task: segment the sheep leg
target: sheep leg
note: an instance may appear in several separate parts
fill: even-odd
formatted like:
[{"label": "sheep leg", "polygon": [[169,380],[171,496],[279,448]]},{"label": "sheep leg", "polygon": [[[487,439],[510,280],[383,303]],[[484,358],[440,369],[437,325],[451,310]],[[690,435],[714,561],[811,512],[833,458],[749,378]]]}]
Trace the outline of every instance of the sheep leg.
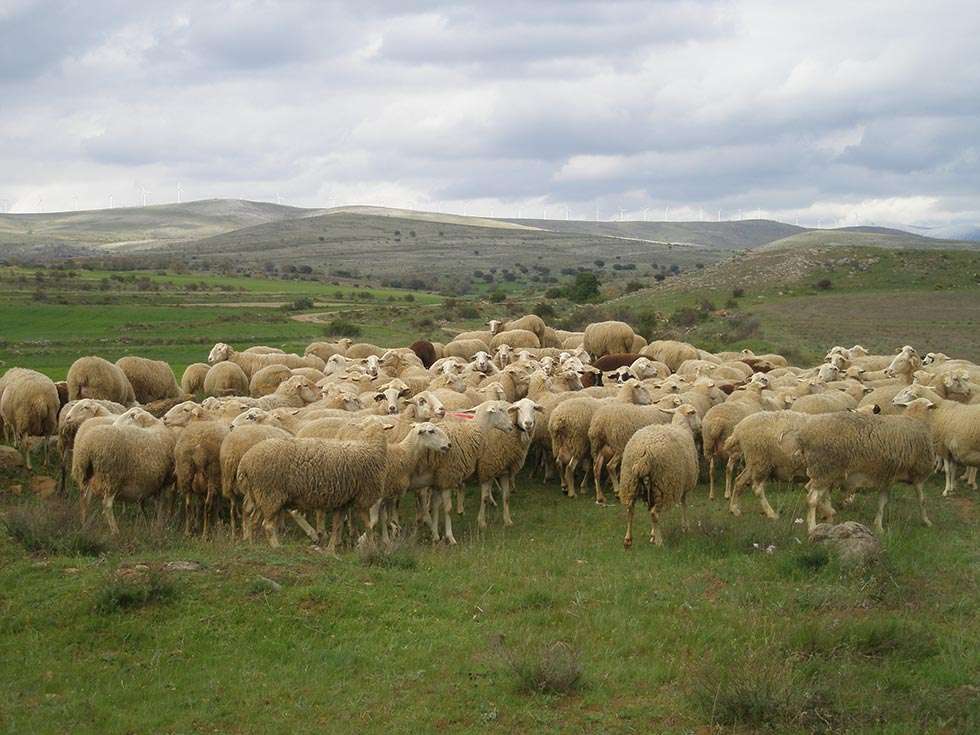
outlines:
[{"label": "sheep leg", "polygon": [[632,538],[632,530],[634,518],[634,514],[635,502],[632,501],[627,504],[627,525],[626,532],[623,543],[625,549],[629,550],[632,546],[633,539]]},{"label": "sheep leg", "polygon": [[269,543],[272,548],[279,548],[281,545],[278,535],[278,529],[280,512],[269,518],[265,518],[262,523],[264,529],[266,533]]},{"label": "sheep leg", "polygon": [[209,521],[213,512],[214,498],[214,493],[213,489],[209,484],[205,498],[204,504],[203,521],[202,536],[207,538],[209,531]]},{"label": "sheep leg", "polygon": [[730,498],[733,490],[733,485],[734,471],[738,461],[737,456],[733,455],[728,458],[725,467],[725,498]]},{"label": "sheep leg", "polygon": [[452,490],[442,490],[442,497],[445,515],[445,537],[447,542],[454,546],[457,542],[453,534],[451,518],[453,506],[452,501]]},{"label": "sheep leg", "polygon": [[685,533],[689,531],[689,524],[687,500],[687,493],[685,492],[681,498],[681,521],[682,529]]},{"label": "sheep leg", "polygon": [[114,495],[107,492],[102,499],[103,509],[103,513],[108,524],[112,535],[118,535],[119,529],[115,518],[113,509]]},{"label": "sheep leg", "polygon": [[238,511],[236,499],[233,497],[229,499],[229,514],[231,534],[233,540],[236,536],[236,512]]},{"label": "sheep leg", "polygon": [[568,497],[576,497],[575,486],[575,472],[578,462],[578,458],[572,458],[565,467],[565,481],[563,489],[565,490]]},{"label": "sheep leg", "polygon": [[253,534],[256,521],[254,505],[250,496],[246,495],[241,507],[241,515],[243,539],[251,543],[253,539]]},{"label": "sheep leg", "polygon": [[88,511],[88,507],[91,496],[89,486],[83,486],[80,490],[79,502],[80,508],[80,516],[83,526],[87,521]]},{"label": "sheep leg", "polygon": [[592,472],[592,463],[588,461],[588,457],[583,457],[581,461],[582,462],[583,474],[582,480],[579,488],[580,492],[584,492],[589,481],[589,477]]},{"label": "sheep leg", "polygon": [[880,533],[884,533],[883,522],[884,510],[889,498],[889,488],[882,488],[879,492],[878,510],[874,521],[875,529]]},{"label": "sheep leg", "polygon": [[332,526],[330,540],[327,547],[327,552],[332,555],[336,555],[336,549],[339,542],[343,523],[343,515],[341,511],[335,511],[332,516]]},{"label": "sheep leg", "polygon": [[503,503],[503,522],[505,526],[512,526],[513,524],[510,514],[509,505],[509,499],[510,495],[513,490],[513,486],[511,478],[505,475],[501,479]]},{"label": "sheep leg", "polygon": [[807,523],[808,533],[812,533],[816,525],[816,509],[822,495],[822,489],[817,486],[811,480],[809,484],[809,489],[807,497],[808,508],[807,515]]},{"label": "sheep leg", "polygon": [[923,524],[928,527],[932,527],[932,523],[927,514],[924,491],[924,482],[915,483],[915,488],[917,492],[920,507],[921,517]]},{"label": "sheep leg", "polygon": [[192,504],[192,497],[190,493],[185,493],[184,497],[185,503],[184,502],[185,508],[184,507],[185,515],[185,525],[184,532],[187,536],[191,535],[191,524],[192,512],[191,508]]},{"label": "sheep leg", "polygon": [[757,480],[753,485],[753,491],[759,500],[760,506],[767,517],[772,520],[775,520],[779,518],[778,514],[771,506],[766,496],[765,489],[765,480]]},{"label": "sheep leg", "polygon": [[602,470],[606,459],[603,452],[599,451],[593,461],[593,473],[595,488],[595,501],[597,505],[606,505],[606,499],[602,487]]},{"label": "sheep leg", "polygon": [[977,475],[977,467],[973,466],[968,468],[963,478],[967,483],[974,491],[978,490]]},{"label": "sheep leg", "polygon": [[946,497],[954,493],[955,489],[955,467],[953,461],[948,457],[944,457],[943,460],[946,484],[942,496]]},{"label": "sheep leg", "polygon": [[460,487],[456,489],[456,512],[459,516],[464,514],[464,487]]},{"label": "sheep leg", "polygon": [[735,516],[740,516],[741,512],[738,500],[738,497],[742,489],[751,481],[749,469],[747,466],[736,477],[731,491],[729,507],[730,513]]},{"label": "sheep leg", "polygon": [[836,512],[831,503],[831,498],[830,491],[828,488],[823,494],[819,505],[822,519],[827,522],[832,522]]},{"label": "sheep leg", "polygon": [[715,496],[715,469],[716,459],[714,455],[712,455],[707,458],[709,485],[709,490],[708,499],[713,500]]},{"label": "sheep leg", "polygon": [[488,498],[492,496],[492,480],[488,480],[480,483],[480,491],[481,495],[480,506],[478,514],[478,525],[481,529],[486,528],[486,502]]},{"label": "sheep leg", "polygon": [[314,528],[309,523],[303,515],[297,509],[292,509],[288,511],[290,515],[299,527],[309,536],[313,543],[318,545],[320,542],[320,536]]},{"label": "sheep leg", "polygon": [[658,524],[659,516],[655,505],[650,507],[649,511],[651,522],[650,543],[651,543],[657,546],[663,546],[663,538]]}]

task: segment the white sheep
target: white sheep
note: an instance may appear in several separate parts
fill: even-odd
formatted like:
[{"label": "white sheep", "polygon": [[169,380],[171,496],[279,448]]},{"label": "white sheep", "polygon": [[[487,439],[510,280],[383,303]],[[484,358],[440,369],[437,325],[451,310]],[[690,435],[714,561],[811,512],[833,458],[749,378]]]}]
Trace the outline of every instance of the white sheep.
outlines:
[{"label": "white sheep", "polygon": [[621,321],[606,321],[588,324],[583,335],[582,347],[594,358],[598,358],[608,354],[625,354],[631,351],[635,334],[631,326]]},{"label": "white sheep", "polygon": [[509,405],[502,401],[496,404],[508,414],[514,429],[508,432],[489,432],[486,437],[486,443],[478,459],[476,474],[481,490],[481,498],[478,523],[481,528],[486,526],[485,514],[487,500],[492,501],[492,485],[495,480],[500,483],[503,502],[503,522],[506,527],[512,525],[509,503],[510,494],[516,489],[516,477],[523,467],[534,435],[536,422],[543,408],[528,397]]},{"label": "white sheep", "polygon": [[124,374],[132,387],[136,401],[143,404],[166,399],[175,398],[181,393],[170,365],[164,361],[152,360],[136,356],[127,356],[117,360],[115,364]]},{"label": "white sheep", "polygon": [[85,398],[108,400],[130,407],[135,401],[134,389],[126,376],[120,368],[104,359],[96,356],[81,357],[73,363],[69,369],[66,380],[69,391],[69,401]]},{"label": "white sheep", "polygon": [[629,440],[623,454],[620,487],[620,501],[627,509],[627,525],[624,546],[628,550],[632,545],[632,530],[635,502],[641,495],[648,505],[651,521],[650,542],[659,546],[664,543],[659,527],[659,516],[679,501],[682,509],[682,527],[687,530],[687,496],[697,485],[699,468],[694,436],[693,422],[697,415],[695,408],[686,404],[677,408],[670,425],[652,425],[639,430]]},{"label": "white sheep", "polygon": [[[58,427],[58,415],[61,407],[58,389],[50,378],[34,370],[12,369],[5,377],[2,395],[0,395],[0,417],[5,431],[12,435],[15,445],[24,452],[26,467],[31,470],[31,458],[30,443],[31,437],[46,437],[56,434]],[[48,444],[44,441],[44,461],[48,462]]]}]

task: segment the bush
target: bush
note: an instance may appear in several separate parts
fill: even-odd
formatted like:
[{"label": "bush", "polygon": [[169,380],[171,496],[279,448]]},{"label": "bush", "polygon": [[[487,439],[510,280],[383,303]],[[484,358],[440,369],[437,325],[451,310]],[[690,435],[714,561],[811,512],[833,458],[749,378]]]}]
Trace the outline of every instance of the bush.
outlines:
[{"label": "bush", "polygon": [[96,594],[95,603],[95,610],[103,615],[142,607],[156,603],[168,602],[176,597],[177,591],[172,582],[158,573],[151,572],[146,575],[129,578],[112,577],[106,580]]},{"label": "bush", "polygon": [[816,282],[815,287],[819,290],[830,290],[832,287],[832,282],[829,278],[825,278]]},{"label": "bush", "polygon": [[744,288],[737,287],[732,290],[732,297],[736,299],[744,296],[745,292]]},{"label": "bush", "polygon": [[362,331],[359,326],[343,318],[336,318],[324,326],[323,332],[324,336],[347,337],[357,337],[361,335]]},{"label": "bush", "polygon": [[546,320],[552,319],[556,316],[556,312],[552,305],[546,302],[541,302],[533,306],[532,313]]},{"label": "bush", "polygon": [[682,327],[689,327],[693,326],[698,322],[700,315],[698,310],[690,307],[682,307],[675,310],[670,317],[670,324]]},{"label": "bush", "polygon": [[498,289],[489,294],[488,298],[491,303],[499,303],[503,302],[506,298],[506,294]]},{"label": "bush", "polygon": [[544,296],[550,299],[555,299],[560,298],[562,294],[562,290],[557,287],[550,287],[545,291]]},{"label": "bush", "polygon": [[314,306],[314,300],[310,297],[300,297],[291,302],[284,304],[281,308],[286,311],[298,311],[312,309]]},{"label": "bush", "polygon": [[790,723],[796,715],[799,686],[798,678],[787,666],[780,666],[772,662],[758,661],[755,666],[717,664],[698,679],[695,685],[695,699],[709,719],[709,725],[717,724],[734,728],[746,728],[750,731],[757,731],[765,728],[779,730]]},{"label": "bush", "polygon": [[644,288],[644,284],[638,281],[632,280],[626,284],[624,289],[626,293],[631,293],[635,292]]},{"label": "bush", "polygon": [[60,499],[44,503],[29,503],[12,507],[6,514],[4,521],[5,528],[10,537],[31,553],[39,553],[68,556],[100,556],[107,548],[106,538],[96,529],[97,520],[91,515],[87,524],[81,522],[77,508]]},{"label": "bush", "polygon": [[548,646],[536,649],[526,646],[522,646],[519,653],[513,653],[500,644],[500,650],[506,663],[515,676],[518,691],[527,694],[567,695],[579,691],[583,686],[583,669],[578,651],[563,642],[556,642]]},{"label": "bush", "polygon": [[576,303],[585,303],[594,300],[599,294],[599,288],[600,282],[596,275],[591,271],[586,270],[576,274],[574,281],[567,289],[567,297],[572,301]]},{"label": "bush", "polygon": [[662,272],[657,272],[654,277],[656,282],[660,283],[664,281],[666,277],[664,273]]}]

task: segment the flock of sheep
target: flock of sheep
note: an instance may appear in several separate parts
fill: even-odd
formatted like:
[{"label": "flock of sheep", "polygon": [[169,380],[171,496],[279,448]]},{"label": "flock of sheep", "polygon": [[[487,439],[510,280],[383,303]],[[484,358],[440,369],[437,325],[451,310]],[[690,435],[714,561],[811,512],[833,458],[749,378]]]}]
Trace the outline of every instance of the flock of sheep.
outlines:
[{"label": "flock of sheep", "polygon": [[0,379],[0,424],[31,467],[31,449],[40,441],[46,457],[57,436],[63,493],[70,477],[78,487],[83,519],[93,498],[100,501],[108,528],[117,533],[113,501],[181,500],[186,531],[208,530],[222,516],[248,540],[261,527],[274,547],[287,514],[318,544],[331,515],[330,552],[349,534],[351,541],[380,534],[384,541],[401,528],[400,501],[409,490],[416,496],[414,524],[453,545],[452,516],[464,512],[464,485],[474,480],[480,487],[479,526],[486,526],[487,505],[496,506],[498,488],[504,525],[512,525],[509,501],[525,464],[549,478],[556,469],[566,496],[592,483],[597,504],[605,504],[607,481],[629,513],[624,545],[631,546],[634,506],[639,497],[649,506],[652,543],[662,544],[659,515],[679,502],[686,528],[686,501],[705,465],[713,499],[717,464],[725,465],[724,490],[732,514],[739,515],[739,492],[751,484],[767,517],[778,517],[764,494],[768,480],[806,482],[809,530],[834,515],[831,490],[878,489],[880,498],[875,524],[880,532],[889,490],[898,481],[917,488],[923,523],[929,524],[923,493],[924,480],[941,464],[946,476],[945,496],[954,490],[958,467],[975,490],[980,456],[980,366],[937,353],[921,356],[909,345],[892,355],[872,355],[859,346],[831,349],[821,366],[792,367],[783,356],[746,351],[711,354],[686,343],[664,340],[648,343],[622,321],[590,324],[583,333],[559,331],[531,315],[509,322],[491,321],[489,330],[462,333],[446,344],[421,340],[406,348],[387,349],[348,340],[311,343],[302,356],[263,346],[239,351],[219,342],[204,362],[188,366],[178,384],[167,363],[129,356],[112,363],[96,356],[77,359],[62,384],[32,370],[11,368]]}]

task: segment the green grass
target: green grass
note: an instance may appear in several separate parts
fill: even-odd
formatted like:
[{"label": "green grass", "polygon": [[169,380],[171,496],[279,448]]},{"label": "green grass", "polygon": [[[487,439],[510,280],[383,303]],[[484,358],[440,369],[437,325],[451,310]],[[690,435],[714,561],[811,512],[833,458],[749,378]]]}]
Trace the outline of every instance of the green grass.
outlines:
[{"label": "green grass", "polygon": [[[635,549],[623,551],[624,512],[561,496],[557,487],[524,480],[511,503],[516,525],[504,530],[495,511],[484,534],[475,527],[476,490],[469,488],[467,514],[456,522],[457,548],[406,542],[389,554],[345,551],[338,560],[319,556],[292,527],[281,550],[231,541],[224,532],[214,540],[187,539],[173,526],[153,533],[133,509],[119,509],[123,534],[99,557],[30,553],[11,536],[0,537],[0,728],[7,732],[294,732],[300,729],[335,732],[690,732],[714,726],[721,732],[971,732],[979,724],[975,684],[980,668],[974,497],[941,500],[935,482],[929,489],[934,529],[920,527],[912,492],[897,489],[886,517],[885,563],[861,572],[841,570],[832,560],[817,565],[795,518],[803,514],[802,493],[787,487],[770,495],[782,518],[773,523],[749,511],[737,520],[699,489],[692,510],[693,531],[682,534],[676,510],[666,515],[662,550],[645,544],[646,521],[640,513]],[[864,494],[840,516],[869,522],[876,499]],[[198,560],[200,572],[165,572],[162,565],[171,560]],[[39,501],[0,495],[3,513]],[[146,566],[145,576],[119,577],[138,563]]]}]

